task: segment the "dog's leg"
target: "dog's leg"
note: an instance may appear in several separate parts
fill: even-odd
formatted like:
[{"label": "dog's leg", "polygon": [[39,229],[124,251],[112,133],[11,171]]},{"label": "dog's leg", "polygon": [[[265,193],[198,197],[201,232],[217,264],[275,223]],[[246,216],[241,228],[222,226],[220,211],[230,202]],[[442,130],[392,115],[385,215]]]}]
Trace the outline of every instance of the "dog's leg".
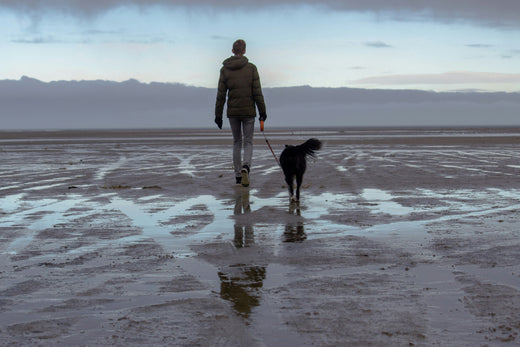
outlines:
[{"label": "dog's leg", "polygon": [[293,178],[291,177],[287,177],[286,175],[285,180],[288,186],[289,196],[290,200],[293,200],[294,195],[293,182]]},{"label": "dog's leg", "polygon": [[297,188],[296,189],[296,201],[299,201],[300,199],[300,189],[302,182],[303,178],[303,174],[297,174],[296,177]]}]

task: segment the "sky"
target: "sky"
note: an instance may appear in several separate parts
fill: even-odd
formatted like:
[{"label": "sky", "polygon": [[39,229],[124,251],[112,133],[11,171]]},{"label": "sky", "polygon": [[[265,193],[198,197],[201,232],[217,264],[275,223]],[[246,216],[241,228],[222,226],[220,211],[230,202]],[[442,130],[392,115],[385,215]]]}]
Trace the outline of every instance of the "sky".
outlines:
[{"label": "sky", "polygon": [[56,81],[105,80],[118,82],[135,79],[141,82],[181,83],[190,86],[216,88],[222,61],[230,55],[233,41],[242,37],[247,43],[247,56],[259,69],[263,87],[290,87],[295,86],[364,88],[375,89],[413,89],[437,91],[465,91],[520,92],[520,0],[354,0],[348,1],[262,0],[221,0],[0,0],[0,65],[0,80],[15,80],[28,76],[45,82]]}]

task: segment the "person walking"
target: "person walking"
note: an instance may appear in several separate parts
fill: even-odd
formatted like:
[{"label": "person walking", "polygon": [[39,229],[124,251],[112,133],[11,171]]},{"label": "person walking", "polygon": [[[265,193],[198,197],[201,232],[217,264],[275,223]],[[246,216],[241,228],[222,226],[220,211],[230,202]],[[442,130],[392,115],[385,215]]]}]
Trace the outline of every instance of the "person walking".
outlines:
[{"label": "person walking", "polygon": [[246,42],[240,39],[233,43],[232,51],[234,55],[224,60],[219,79],[215,110],[215,123],[222,130],[223,118],[223,109],[227,99],[227,113],[233,137],[233,163],[236,183],[246,187],[250,184],[250,175],[253,147],[254,127],[257,107],[259,114],[259,121],[265,121],[267,117],[265,104],[258,72],[256,66],[249,62],[248,58],[244,56],[246,52]]}]

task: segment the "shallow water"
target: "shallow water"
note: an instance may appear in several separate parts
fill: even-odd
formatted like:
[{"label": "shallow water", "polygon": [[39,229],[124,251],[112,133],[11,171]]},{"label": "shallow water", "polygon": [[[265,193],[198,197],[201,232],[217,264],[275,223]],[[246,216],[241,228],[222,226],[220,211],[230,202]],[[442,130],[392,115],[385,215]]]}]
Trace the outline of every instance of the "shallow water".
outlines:
[{"label": "shallow water", "polygon": [[[331,141],[308,166],[300,203],[290,203],[281,173],[269,151],[256,147],[251,189],[233,186],[230,146],[162,136],[118,138],[73,138],[3,141],[4,162],[0,172],[0,338],[9,343],[33,344],[50,341],[55,345],[79,344],[85,336],[98,344],[288,345],[361,344],[384,345],[445,345],[459,340],[478,345],[494,339],[516,339],[514,321],[520,317],[500,300],[520,304],[518,234],[516,215],[520,209],[520,187],[517,178],[520,161],[516,144],[460,144],[458,137],[462,132],[415,132],[365,133],[329,131],[301,132],[279,131],[272,138],[296,142],[311,135]],[[452,137],[454,144],[343,144],[333,141],[383,138],[395,141],[401,138]],[[208,132],[195,135],[212,141],[223,138]],[[483,133],[473,132],[469,137],[477,140]],[[497,132],[491,138],[513,135]]]}]

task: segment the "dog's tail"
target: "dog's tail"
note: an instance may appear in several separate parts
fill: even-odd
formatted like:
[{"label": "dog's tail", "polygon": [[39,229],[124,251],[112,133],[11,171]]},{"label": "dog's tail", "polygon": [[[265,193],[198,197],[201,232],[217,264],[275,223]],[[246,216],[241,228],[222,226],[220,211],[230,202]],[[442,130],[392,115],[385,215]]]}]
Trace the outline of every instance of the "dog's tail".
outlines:
[{"label": "dog's tail", "polygon": [[315,151],[321,149],[322,143],[319,139],[311,138],[302,144],[297,146],[301,152],[305,154],[307,157],[307,155],[313,157],[315,156]]}]

